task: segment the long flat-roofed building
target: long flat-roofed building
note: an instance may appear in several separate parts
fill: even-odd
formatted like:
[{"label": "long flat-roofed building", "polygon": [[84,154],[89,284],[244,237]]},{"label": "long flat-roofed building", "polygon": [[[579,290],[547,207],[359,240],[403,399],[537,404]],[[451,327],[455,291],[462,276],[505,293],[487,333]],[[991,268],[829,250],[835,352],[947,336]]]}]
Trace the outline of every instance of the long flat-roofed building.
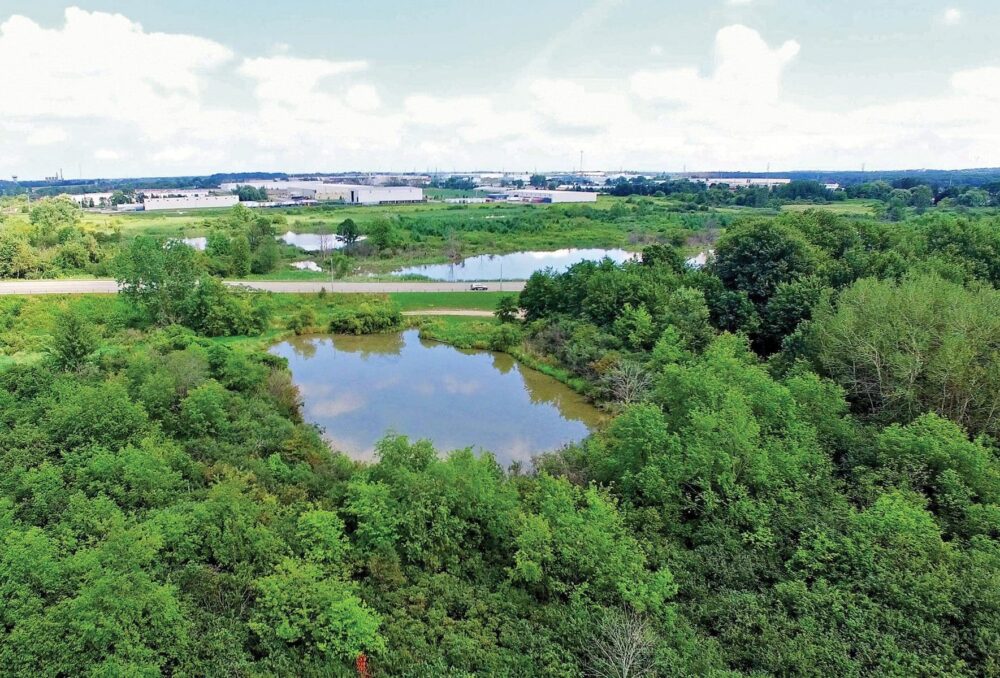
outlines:
[{"label": "long flat-roofed building", "polygon": [[525,189],[513,189],[504,192],[506,195],[528,201],[533,201],[551,203],[575,203],[596,202],[598,193],[594,192],[559,190]]},{"label": "long flat-roofed building", "polygon": [[303,180],[278,181],[274,180],[250,180],[242,182],[226,183],[221,186],[221,190],[232,190],[241,185],[267,190],[269,196],[276,199],[293,198],[312,199],[322,201],[331,201],[342,200],[347,203],[368,205],[423,202],[424,198],[423,189],[409,186],[376,186],[357,184],[340,184]]},{"label": "long flat-roofed building", "polygon": [[230,207],[239,203],[239,198],[235,195],[185,195],[169,197],[147,197],[143,203],[144,211],[150,211],[176,209],[190,209]]}]

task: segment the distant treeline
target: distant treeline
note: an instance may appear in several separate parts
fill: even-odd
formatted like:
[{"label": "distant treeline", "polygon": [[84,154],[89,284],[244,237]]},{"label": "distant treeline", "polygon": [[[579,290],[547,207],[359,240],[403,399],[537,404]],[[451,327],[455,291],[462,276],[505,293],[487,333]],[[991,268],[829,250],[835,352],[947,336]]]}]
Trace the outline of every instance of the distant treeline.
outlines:
[{"label": "distant treeline", "polygon": [[984,207],[1000,205],[1000,179],[978,185],[958,184],[951,185],[929,184],[915,177],[903,177],[890,182],[881,180],[849,185],[841,190],[832,190],[817,181],[796,179],[788,183],[771,187],[761,186],[733,186],[725,182],[713,183],[694,182],[688,179],[660,181],[643,177],[638,177],[628,180],[622,179],[606,188],[612,195],[623,196],[638,195],[660,197],[674,196],[700,204],[720,206],[729,205],[752,207],[769,207],[791,202],[831,202],[856,198],[882,201],[889,211],[912,207],[920,211],[938,205],[949,206]]},{"label": "distant treeline", "polygon": [[710,178],[788,178],[794,181],[815,181],[821,183],[837,183],[843,186],[883,181],[893,184],[907,180],[917,183],[938,186],[964,185],[977,186],[1000,180],[1000,168],[975,168],[954,170],[929,170],[857,171],[838,171],[816,170],[762,173],[744,172],[705,172],[698,175]]},{"label": "distant treeline", "polygon": [[217,187],[222,183],[237,183],[255,179],[277,180],[289,178],[285,173],[245,172],[243,173],[224,173],[202,176],[156,177],[142,177],[111,179],[86,179],[64,180],[56,182],[41,180],[15,182],[0,180],[0,195],[13,195],[22,194],[31,189],[31,193],[43,196],[51,196],[63,194],[77,194],[99,192],[127,191],[142,188],[166,189],[207,188]]}]

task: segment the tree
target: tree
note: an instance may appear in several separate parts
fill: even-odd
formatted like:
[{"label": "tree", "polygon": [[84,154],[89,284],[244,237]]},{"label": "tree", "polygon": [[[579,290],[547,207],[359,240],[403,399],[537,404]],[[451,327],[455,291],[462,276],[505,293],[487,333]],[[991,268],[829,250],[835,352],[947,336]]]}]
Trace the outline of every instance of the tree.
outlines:
[{"label": "tree", "polygon": [[928,186],[923,184],[910,189],[911,195],[910,202],[918,213],[922,213],[933,205],[934,195],[933,190]]},{"label": "tree", "polygon": [[719,241],[711,267],[728,289],[745,292],[756,305],[764,305],[780,284],[798,279],[812,271],[815,264],[815,258],[809,245],[801,233],[791,227],[772,220],[753,220],[731,228]]},{"label": "tree", "polygon": [[360,231],[353,219],[347,218],[338,225],[337,233],[344,241],[347,246],[351,246],[357,241],[360,236]]},{"label": "tree", "polygon": [[348,584],[328,575],[316,564],[286,558],[277,567],[274,573],[257,581],[255,585],[259,598],[249,626],[259,637],[265,649],[281,661],[279,665],[289,669],[311,667],[317,669],[330,662],[346,667],[351,666],[360,653],[380,652],[386,645],[377,631],[382,619],[355,595]]},{"label": "tree", "polygon": [[967,289],[934,276],[920,276],[898,282],[862,279],[841,293],[835,305],[828,301],[818,306],[811,326],[814,357],[827,373],[845,388],[858,409],[883,421],[907,422],[929,410],[956,422],[974,433],[1000,433],[1000,373],[996,370],[994,341],[1000,334],[1000,293],[991,288]]},{"label": "tree", "polygon": [[24,278],[39,270],[40,262],[34,248],[22,237],[14,233],[8,229],[0,230],[0,278]]},{"label": "tree", "polygon": [[378,215],[369,226],[367,230],[369,243],[379,252],[388,250],[395,246],[396,240],[395,230],[390,219],[382,215]]},{"label": "tree", "polygon": [[110,199],[110,204],[113,206],[117,206],[123,204],[130,204],[134,202],[134,191],[124,191],[119,189],[113,192]]},{"label": "tree", "polygon": [[52,343],[49,351],[55,365],[59,369],[71,371],[77,369],[84,364],[89,357],[98,347],[98,338],[91,324],[84,319],[75,309],[69,308],[58,314],[52,334]]},{"label": "tree", "polygon": [[520,311],[516,297],[512,295],[508,295],[500,298],[494,313],[495,317],[502,323],[508,323],[515,322],[518,318]]},{"label": "tree", "polygon": [[537,188],[545,188],[548,182],[546,175],[534,174],[530,176],[529,182],[532,187]]},{"label": "tree", "polygon": [[607,372],[606,379],[608,388],[615,401],[622,405],[629,405],[642,401],[648,393],[653,381],[651,376],[645,368],[631,360],[620,360]]},{"label": "tree", "polygon": [[616,608],[602,611],[600,619],[586,644],[589,673],[600,678],[640,678],[653,672],[653,656],[656,645],[651,627],[646,618],[632,610]]},{"label": "tree", "polygon": [[120,252],[113,264],[116,280],[123,296],[143,311],[153,323],[164,324],[179,322],[184,318],[186,298],[193,289],[200,273],[193,249],[182,242],[171,240],[164,243],[158,239],[140,235]]},{"label": "tree", "polygon": [[274,270],[280,260],[280,252],[277,244],[272,237],[271,239],[263,241],[255,252],[251,264],[251,271],[256,274],[261,274],[268,273]]},{"label": "tree", "polygon": [[681,253],[674,247],[670,245],[651,245],[643,248],[641,261],[644,266],[665,266],[676,273],[683,273],[687,267],[685,259]]},{"label": "tree", "polygon": [[251,267],[251,251],[249,242],[245,235],[240,234],[233,239],[231,245],[231,265],[230,269],[231,273],[234,277],[241,278],[245,277],[250,273]]},{"label": "tree", "polygon": [[55,198],[47,198],[34,203],[29,212],[29,219],[33,229],[32,240],[34,244],[49,246],[56,244],[60,238],[60,233],[68,229],[75,229],[78,225],[82,215],[82,211],[76,203],[70,198],[64,196]]},{"label": "tree", "polygon": [[676,327],[681,336],[685,341],[689,350],[697,352],[705,348],[714,336],[714,332],[709,321],[710,315],[703,293],[699,290],[688,287],[681,287],[670,294],[664,319],[665,323]]}]

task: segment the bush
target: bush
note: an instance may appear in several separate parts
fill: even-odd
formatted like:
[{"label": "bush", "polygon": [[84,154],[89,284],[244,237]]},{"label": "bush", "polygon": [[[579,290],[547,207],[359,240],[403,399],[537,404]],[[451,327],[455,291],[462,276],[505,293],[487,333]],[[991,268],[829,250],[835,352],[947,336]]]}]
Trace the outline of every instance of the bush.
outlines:
[{"label": "bush", "polygon": [[288,320],[286,327],[297,335],[301,335],[306,333],[311,329],[315,322],[315,314],[311,308],[303,308]]},{"label": "bush", "polygon": [[507,351],[512,347],[520,344],[523,338],[521,330],[517,325],[506,323],[502,323],[495,328],[491,333],[489,339],[489,345],[492,350],[499,351]]},{"label": "bush", "polygon": [[402,316],[398,308],[388,304],[376,305],[366,302],[361,304],[355,309],[346,309],[338,310],[330,321],[329,330],[334,333],[361,334],[370,334],[389,331],[398,328],[402,321]]}]

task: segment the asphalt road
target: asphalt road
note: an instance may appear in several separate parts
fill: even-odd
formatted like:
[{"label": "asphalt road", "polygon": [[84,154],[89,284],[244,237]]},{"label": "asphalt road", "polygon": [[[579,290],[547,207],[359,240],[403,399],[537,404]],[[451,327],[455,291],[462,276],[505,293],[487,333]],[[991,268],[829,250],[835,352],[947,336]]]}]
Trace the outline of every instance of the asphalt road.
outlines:
[{"label": "asphalt road", "polygon": [[[411,292],[454,292],[469,291],[471,282],[339,282],[247,281],[226,281],[231,285],[240,285],[255,289],[279,293],[315,293],[324,288],[329,292],[338,293],[388,293]],[[56,280],[0,281],[0,295],[73,294],[117,293],[117,286],[114,280]],[[507,281],[502,284],[502,292],[520,292],[524,286],[524,281]],[[501,291],[501,285],[495,282],[483,283],[491,291]]]}]

